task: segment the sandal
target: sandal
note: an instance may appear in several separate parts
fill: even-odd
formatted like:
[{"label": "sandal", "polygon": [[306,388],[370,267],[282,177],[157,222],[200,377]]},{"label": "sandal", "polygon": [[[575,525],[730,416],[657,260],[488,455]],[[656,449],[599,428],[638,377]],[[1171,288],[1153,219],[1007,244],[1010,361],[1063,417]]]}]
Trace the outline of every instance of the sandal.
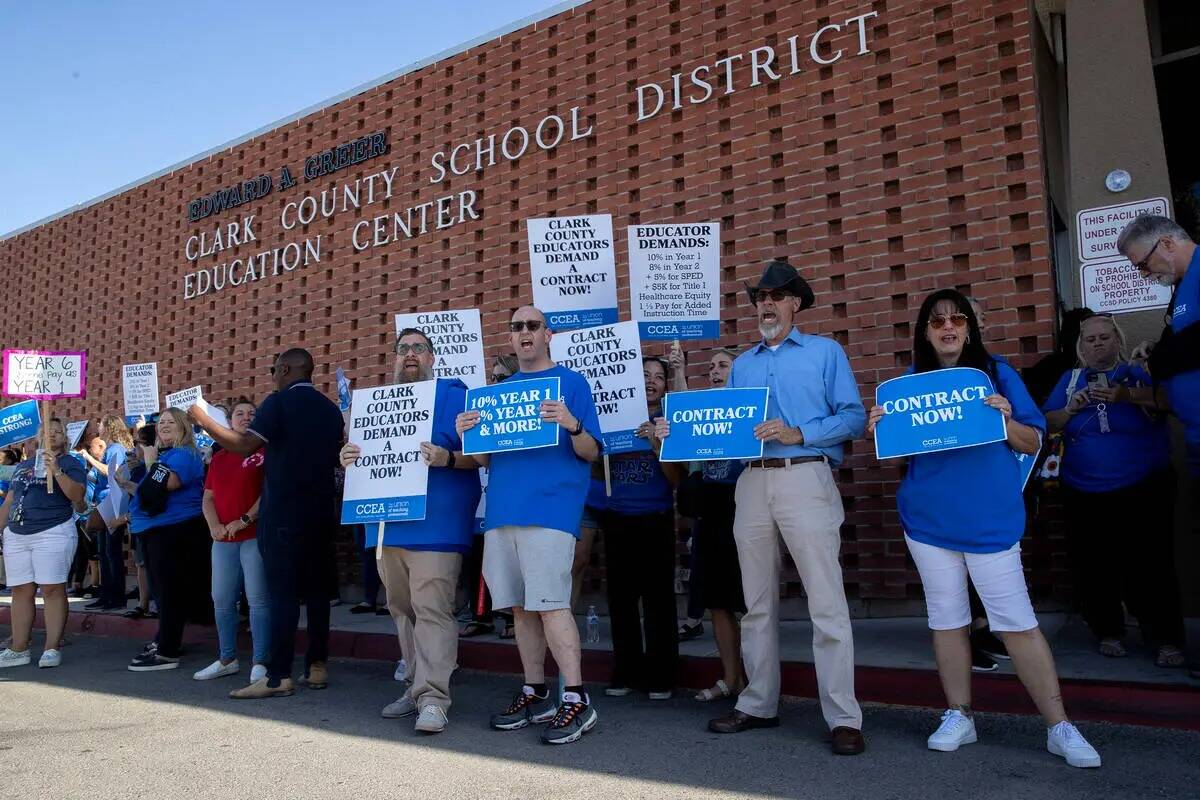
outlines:
[{"label": "sandal", "polygon": [[506,640],[515,639],[515,625],[506,623],[499,634],[499,639]]},{"label": "sandal", "polygon": [[696,701],[705,703],[727,698],[733,694],[728,685],[723,679],[719,679],[713,687],[702,690],[693,697]]},{"label": "sandal", "polygon": [[468,638],[487,634],[493,630],[493,627],[485,623],[478,621],[470,621],[461,627],[459,631],[459,636],[463,638]]},{"label": "sandal", "polygon": [[1187,661],[1184,654],[1178,647],[1170,645],[1163,645],[1158,650],[1155,662],[1157,667],[1164,668],[1176,668],[1183,667]]},{"label": "sandal", "polygon": [[1098,651],[1101,655],[1112,658],[1118,658],[1127,656],[1127,652],[1123,644],[1120,640],[1111,638],[1101,640],[1098,647]]}]

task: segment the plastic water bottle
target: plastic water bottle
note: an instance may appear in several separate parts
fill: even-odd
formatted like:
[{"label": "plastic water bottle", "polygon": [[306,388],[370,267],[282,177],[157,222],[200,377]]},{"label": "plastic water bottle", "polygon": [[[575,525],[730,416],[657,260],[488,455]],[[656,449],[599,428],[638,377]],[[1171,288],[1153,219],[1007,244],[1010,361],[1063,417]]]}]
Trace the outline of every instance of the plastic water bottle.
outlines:
[{"label": "plastic water bottle", "polygon": [[586,643],[593,644],[600,642],[600,625],[598,616],[594,605],[589,605],[586,616],[585,633]]},{"label": "plastic water bottle", "polygon": [[36,452],[33,470],[33,476],[37,479],[45,479],[47,474],[46,471],[46,451],[39,447]]}]

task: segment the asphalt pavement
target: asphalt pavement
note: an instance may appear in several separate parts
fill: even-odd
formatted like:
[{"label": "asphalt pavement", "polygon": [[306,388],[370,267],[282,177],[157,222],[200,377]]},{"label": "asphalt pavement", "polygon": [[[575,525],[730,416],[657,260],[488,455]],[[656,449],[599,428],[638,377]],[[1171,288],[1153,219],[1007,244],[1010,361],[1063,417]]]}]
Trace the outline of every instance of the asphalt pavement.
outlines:
[{"label": "asphalt pavement", "polygon": [[1189,798],[1200,797],[1200,733],[1101,723],[1079,725],[1106,762],[1099,770],[1075,770],[1045,751],[1045,730],[1035,717],[978,714],[979,743],[950,754],[930,752],[923,742],[938,721],[933,711],[892,706],[866,706],[867,754],[837,758],[829,752],[825,728],[815,701],[785,702],[782,728],[723,737],[705,731],[706,720],[729,709],[728,703],[702,705],[682,695],[664,704],[639,695],[612,700],[593,687],[601,724],[578,744],[559,747],[541,745],[536,728],[504,733],[487,729],[487,714],[505,705],[516,686],[512,678],[477,672],[456,673],[449,729],[436,737],[413,732],[411,719],[383,720],[378,711],[400,693],[389,663],[335,659],[329,688],[266,701],[232,701],[226,696],[247,674],[203,683],[191,680],[191,673],[210,662],[214,654],[193,649],[180,670],[137,674],[124,668],[138,647],[128,639],[74,635],[59,669],[16,668],[0,671],[0,783],[9,797],[100,800],[107,798],[398,798],[698,798],[737,797],[902,799],[907,798]]}]

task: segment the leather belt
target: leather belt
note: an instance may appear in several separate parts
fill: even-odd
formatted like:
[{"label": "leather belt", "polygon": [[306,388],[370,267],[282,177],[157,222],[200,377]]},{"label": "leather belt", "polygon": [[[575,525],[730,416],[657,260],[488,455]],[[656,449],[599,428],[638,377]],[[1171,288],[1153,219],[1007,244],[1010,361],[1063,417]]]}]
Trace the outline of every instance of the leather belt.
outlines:
[{"label": "leather belt", "polygon": [[750,461],[747,466],[754,468],[763,468],[767,469],[780,468],[785,468],[796,464],[816,462],[825,462],[827,457],[821,456],[800,456],[802,457],[780,458],[770,458]]}]

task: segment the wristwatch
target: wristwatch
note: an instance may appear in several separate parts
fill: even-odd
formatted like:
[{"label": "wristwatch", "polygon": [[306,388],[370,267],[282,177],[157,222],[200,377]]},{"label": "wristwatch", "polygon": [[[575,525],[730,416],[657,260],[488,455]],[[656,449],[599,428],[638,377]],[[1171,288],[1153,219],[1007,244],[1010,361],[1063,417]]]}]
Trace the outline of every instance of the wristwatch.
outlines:
[{"label": "wristwatch", "polygon": [[450,449],[447,449],[448,455],[448,460],[445,468],[453,468],[456,461],[456,457],[454,451]]},{"label": "wristwatch", "polygon": [[240,517],[240,521],[247,526],[253,524],[253,520],[248,514],[244,514]]},{"label": "wristwatch", "polygon": [[581,420],[577,420],[577,424],[575,429],[569,431],[570,436],[574,437],[579,435],[583,432],[584,428]]}]

